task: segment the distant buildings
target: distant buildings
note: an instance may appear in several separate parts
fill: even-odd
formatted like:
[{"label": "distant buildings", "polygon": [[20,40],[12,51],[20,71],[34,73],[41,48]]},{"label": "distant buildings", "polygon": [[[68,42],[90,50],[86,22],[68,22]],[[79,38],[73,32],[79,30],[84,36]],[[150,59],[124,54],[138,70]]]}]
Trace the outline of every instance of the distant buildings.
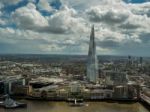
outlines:
[{"label": "distant buildings", "polygon": [[87,77],[90,82],[96,83],[98,80],[98,63],[96,53],[96,49],[95,38],[94,29],[94,25],[92,28],[90,37],[89,50],[87,64]]},{"label": "distant buildings", "polygon": [[0,95],[5,94],[5,86],[3,81],[0,81]]},{"label": "distant buildings", "polygon": [[126,84],[128,82],[127,78],[127,74],[124,72],[114,71],[110,70],[108,71],[104,71],[106,83],[106,85],[117,85]]},{"label": "distant buildings", "polygon": [[78,82],[74,82],[76,81],[72,82],[71,82],[69,86],[70,86],[70,92],[73,93],[77,93],[81,92],[81,88],[82,88],[80,83]]},{"label": "distant buildings", "polygon": [[0,94],[16,94],[14,93],[18,92],[16,93],[23,92],[19,89],[16,88],[21,88],[23,91],[23,86],[24,88],[26,84],[25,83],[25,79],[19,76],[10,76],[6,78],[1,80],[0,84],[0,88],[1,90]]}]

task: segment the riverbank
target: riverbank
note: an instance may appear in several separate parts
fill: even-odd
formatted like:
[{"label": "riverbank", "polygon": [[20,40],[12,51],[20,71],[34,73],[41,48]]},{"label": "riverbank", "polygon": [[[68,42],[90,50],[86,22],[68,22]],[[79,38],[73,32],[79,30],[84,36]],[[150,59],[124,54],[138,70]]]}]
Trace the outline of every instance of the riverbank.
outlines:
[{"label": "riverbank", "polygon": [[[114,104],[112,103],[125,104],[132,104],[139,103],[145,107],[146,109],[150,110],[150,108],[149,104],[148,104],[145,102],[140,100],[132,99],[86,99],[83,101],[88,102],[94,102],[92,103],[97,102],[106,103],[110,103]],[[23,99],[29,101],[35,101],[40,102],[38,101],[47,102],[65,102],[68,100],[64,99],[62,99],[58,98],[60,99],[54,98],[49,99],[47,98],[34,97],[28,96],[10,96],[13,97],[15,99],[19,99],[17,100]]]},{"label": "riverbank", "polygon": [[62,112],[149,112],[144,106],[139,103],[138,102],[129,104],[125,104],[114,102],[115,103],[107,102],[86,102],[87,106],[76,107],[72,107],[66,102],[60,101],[62,102],[54,101],[45,101],[27,100],[23,99],[20,101],[23,101],[27,103],[28,104],[27,108],[15,109],[8,110],[1,108],[0,107],[0,112],[31,112]]}]

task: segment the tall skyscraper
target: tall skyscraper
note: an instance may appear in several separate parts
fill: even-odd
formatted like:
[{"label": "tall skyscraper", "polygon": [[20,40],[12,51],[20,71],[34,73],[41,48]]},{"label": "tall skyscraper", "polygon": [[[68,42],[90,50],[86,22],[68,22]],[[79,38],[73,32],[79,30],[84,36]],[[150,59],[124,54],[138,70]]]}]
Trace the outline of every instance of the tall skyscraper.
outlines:
[{"label": "tall skyscraper", "polygon": [[142,67],[143,61],[143,57],[140,57],[140,63]]},{"label": "tall skyscraper", "polygon": [[90,40],[89,45],[89,49],[87,63],[87,77],[90,82],[96,83],[98,80],[98,64],[96,52],[95,36],[94,30],[94,26],[93,24],[91,31]]}]

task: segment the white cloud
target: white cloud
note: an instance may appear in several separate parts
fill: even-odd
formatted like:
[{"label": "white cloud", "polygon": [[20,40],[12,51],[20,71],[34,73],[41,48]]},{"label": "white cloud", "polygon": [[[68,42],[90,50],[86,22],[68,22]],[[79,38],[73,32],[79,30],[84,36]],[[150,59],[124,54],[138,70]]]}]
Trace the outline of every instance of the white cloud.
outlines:
[{"label": "white cloud", "polygon": [[50,12],[55,10],[50,6],[50,5],[48,1],[49,0],[39,0],[38,5],[37,5],[40,10],[45,10]]},{"label": "white cloud", "polygon": [[128,9],[129,7],[132,12],[133,13],[137,15],[148,15],[146,16],[150,17],[150,2],[145,2],[147,3],[139,4],[129,4],[128,7]]},{"label": "white cloud", "polygon": [[80,10],[84,11],[92,6],[96,6],[100,4],[102,5],[109,4],[113,5],[119,2],[122,2],[122,0],[61,0],[63,4],[67,4],[67,5],[72,7],[76,9],[76,10]]},{"label": "white cloud", "polygon": [[[78,53],[78,51],[83,51],[80,53],[86,52],[82,50],[82,49],[87,46],[79,46],[75,44],[77,44],[76,41],[72,40],[70,37],[72,35],[65,36],[67,35],[59,35],[43,33],[40,33],[29,30],[15,30],[11,28],[0,28],[0,53],[4,53],[8,52],[15,53],[40,53],[59,53]],[[4,45],[6,48],[6,50],[2,50],[3,48]],[[6,47],[7,45],[8,47]],[[79,49],[76,49],[77,48]]]},{"label": "white cloud", "polygon": [[36,6],[34,4],[30,3],[28,3],[27,6],[22,7],[16,10],[12,15],[13,19],[19,28],[26,29],[36,30],[40,30],[40,28],[48,26],[48,21],[36,10]]},{"label": "white cloud", "polygon": [[0,25],[5,25],[6,23],[4,20],[0,19]]},{"label": "white cloud", "polygon": [[[135,33],[139,34],[140,30],[142,30],[142,31],[150,28],[150,18],[148,16],[139,14],[137,14],[131,9],[135,8],[135,5],[131,4],[127,4],[122,2],[117,2],[113,5],[111,5],[111,2],[109,3],[92,7],[91,8],[87,10],[87,14],[90,20],[94,22],[99,22],[97,23],[100,28],[105,27],[105,28],[110,30],[110,31],[122,33],[122,34],[127,33],[125,34],[131,36],[130,33],[134,35],[133,33]],[[143,5],[142,3],[141,5],[137,5],[136,8],[143,6]],[[148,5],[143,4],[146,6],[146,7],[147,8],[142,10],[147,10]],[[148,2],[147,4],[149,4]],[[144,14],[144,12],[142,13]]]},{"label": "white cloud", "polygon": [[28,5],[20,8],[15,11],[12,15],[13,19],[19,28],[33,30],[39,32],[56,33],[54,34],[60,33],[58,34],[65,33],[76,33],[85,32],[86,28],[85,30],[85,20],[82,18],[78,17],[77,12],[73,9],[66,6],[62,7],[61,9],[57,11],[52,15],[49,17],[44,17],[41,13],[36,10],[36,6],[34,4],[30,3]]},{"label": "white cloud", "polygon": [[79,33],[84,32],[85,28],[84,23],[85,22],[84,19],[77,16],[77,12],[73,9],[71,8],[67,8],[69,7],[65,6],[63,7],[49,18],[49,26],[51,31],[55,33]]},{"label": "white cloud", "polygon": [[[26,52],[43,53],[76,53],[87,54],[89,41],[90,29],[91,24],[95,24],[95,31],[97,46],[97,54],[133,54],[140,55],[140,52],[146,55],[150,55],[148,51],[149,51],[150,39],[150,22],[149,9],[150,3],[138,4],[127,4],[119,0],[114,0],[116,1],[110,0],[62,0],[62,5],[60,9],[56,11],[54,11],[52,15],[46,17],[41,14],[37,9],[35,2],[30,3],[26,6],[17,9],[12,15],[14,21],[17,25],[18,29],[8,28],[9,29],[1,28],[0,31],[0,48],[2,42],[8,44],[21,46],[19,49]],[[52,11],[51,6],[47,3],[52,1],[50,0],[46,1],[40,0],[41,10]],[[4,23],[1,20],[0,23]],[[27,48],[24,47],[27,46]]]},{"label": "white cloud", "polygon": [[4,5],[1,1],[0,3],[0,8],[1,10],[4,6]]},{"label": "white cloud", "polygon": [[105,22],[109,24],[116,24],[122,22],[124,22],[129,16],[129,12],[124,9],[119,9],[113,8],[109,6],[105,7],[99,6],[95,7],[90,8],[92,9],[87,10],[87,13],[91,21],[100,22]]}]

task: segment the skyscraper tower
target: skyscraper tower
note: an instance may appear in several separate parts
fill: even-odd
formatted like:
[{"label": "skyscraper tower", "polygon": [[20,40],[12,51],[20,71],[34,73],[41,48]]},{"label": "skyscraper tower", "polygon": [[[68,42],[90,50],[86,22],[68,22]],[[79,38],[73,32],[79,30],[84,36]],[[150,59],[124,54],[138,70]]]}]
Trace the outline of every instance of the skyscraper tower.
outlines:
[{"label": "skyscraper tower", "polygon": [[131,65],[132,63],[132,61],[131,56],[128,56],[128,64]]},{"label": "skyscraper tower", "polygon": [[140,57],[140,63],[142,67],[143,61],[143,57]]},{"label": "skyscraper tower", "polygon": [[90,40],[89,45],[89,49],[87,61],[87,77],[90,82],[96,83],[98,80],[98,63],[96,54],[96,50],[95,37],[94,30],[94,26],[93,24],[91,31]]}]

